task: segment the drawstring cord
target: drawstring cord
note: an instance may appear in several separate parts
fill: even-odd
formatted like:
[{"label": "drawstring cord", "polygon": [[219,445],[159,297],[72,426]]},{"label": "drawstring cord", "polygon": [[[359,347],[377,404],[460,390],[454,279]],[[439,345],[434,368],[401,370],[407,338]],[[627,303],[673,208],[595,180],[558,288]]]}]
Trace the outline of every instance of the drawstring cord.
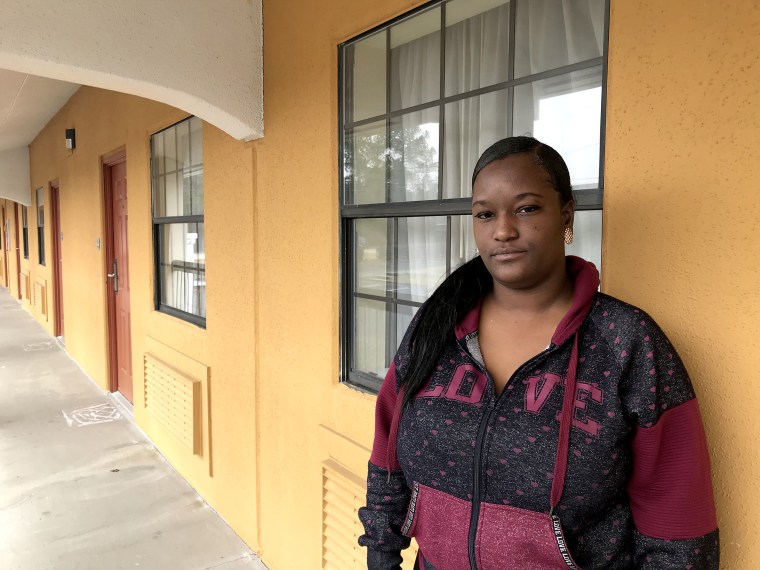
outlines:
[{"label": "drawstring cord", "polygon": [[566,377],[559,437],[555,461],[554,475],[551,492],[550,505],[550,516],[554,510],[561,498],[563,490],[567,467],[569,447],[570,431],[572,422],[578,361],[578,331],[574,335],[573,345]]}]

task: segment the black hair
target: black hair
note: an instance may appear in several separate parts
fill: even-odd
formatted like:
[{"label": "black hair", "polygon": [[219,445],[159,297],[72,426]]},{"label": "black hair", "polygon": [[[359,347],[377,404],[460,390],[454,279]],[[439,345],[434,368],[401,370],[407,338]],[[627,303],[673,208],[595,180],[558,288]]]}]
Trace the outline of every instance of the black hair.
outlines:
[{"label": "black hair", "polygon": [[[454,327],[493,287],[493,279],[479,255],[458,268],[447,277],[420,309],[417,323],[410,340],[409,365],[399,379],[400,385],[404,388],[402,409],[406,407],[423,387],[447,344],[455,339]],[[519,136],[502,139],[486,149],[477,162],[472,177],[473,187],[478,174],[489,164],[514,154],[533,153],[537,164],[548,174],[552,185],[559,194],[561,205],[574,201],[568,168],[557,151],[531,137]]]},{"label": "black hair", "polygon": [[473,172],[472,181],[473,187],[477,177],[481,170],[493,162],[505,158],[510,155],[522,153],[533,153],[536,162],[547,174],[553,187],[560,195],[561,205],[574,201],[569,172],[566,163],[558,152],[553,148],[531,137],[523,136],[504,138],[495,143],[485,150],[477,162]]}]

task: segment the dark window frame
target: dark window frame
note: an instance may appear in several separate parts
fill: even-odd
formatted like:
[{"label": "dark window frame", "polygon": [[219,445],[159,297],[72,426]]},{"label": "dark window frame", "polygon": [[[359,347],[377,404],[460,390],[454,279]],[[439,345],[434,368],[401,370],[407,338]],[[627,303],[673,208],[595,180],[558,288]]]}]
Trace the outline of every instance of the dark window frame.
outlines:
[{"label": "dark window frame", "polygon": [[[576,210],[603,210],[607,77],[609,37],[610,0],[605,0],[603,50],[601,57],[517,78],[514,77],[514,45],[517,2],[527,0],[514,0],[510,2],[509,36],[510,46],[509,77],[507,81],[446,97],[442,86],[440,99],[392,112],[386,99],[386,113],[347,123],[348,86],[345,70],[347,47],[403,21],[433,9],[441,7],[441,31],[446,29],[446,4],[451,0],[434,0],[376,27],[339,45],[338,50],[338,86],[339,102],[338,127],[339,147],[338,162],[339,180],[340,302],[340,382],[364,392],[378,393],[383,378],[357,369],[352,369],[355,348],[354,327],[354,299],[362,298],[418,307],[423,303],[360,293],[354,290],[355,274],[353,239],[355,220],[367,218],[386,218],[446,216],[450,232],[452,215],[471,215],[471,200],[467,198],[443,198],[443,160],[439,157],[438,200],[354,204],[347,198],[350,191],[345,179],[346,134],[355,127],[385,120],[387,129],[391,118],[415,111],[440,107],[439,149],[444,149],[444,135],[443,120],[446,104],[475,96],[507,89],[509,93],[508,132],[513,132],[514,87],[576,71],[601,66],[601,101],[599,165],[598,184],[595,188],[575,189]],[[441,36],[441,85],[444,85],[445,59],[445,34]],[[447,250],[446,262],[446,275],[451,272],[451,260]],[[390,85],[390,66],[386,64],[386,90]],[[387,329],[386,338],[396,333]],[[394,327],[396,319],[390,319]]]},{"label": "dark window frame", "polygon": [[[44,230],[45,226],[44,205],[44,196],[45,192],[44,187],[41,187],[36,190],[35,199],[37,218],[38,257],[38,264],[44,266],[46,265],[45,249],[45,239]],[[42,195],[42,204],[40,204],[40,195]],[[41,208],[42,213],[39,212]]]},{"label": "dark window frame", "polygon": [[[191,323],[201,328],[206,329],[206,317],[187,312],[162,302],[162,285],[161,268],[162,264],[161,251],[163,251],[164,239],[161,231],[164,226],[169,226],[174,224],[195,223],[205,224],[205,199],[204,203],[204,214],[159,217],[155,216],[156,190],[154,183],[157,175],[155,171],[155,161],[154,136],[174,128],[181,124],[195,117],[191,115],[152,134],[150,138],[151,178],[151,198],[154,270],[154,307],[156,311],[160,312]],[[201,270],[199,265],[191,262],[171,262],[173,267],[180,263],[183,267],[194,266],[190,269],[197,274],[203,274],[205,282],[205,262]],[[205,289],[204,291],[204,304],[205,302]],[[203,163],[201,156],[201,168]],[[193,145],[189,140],[188,144]],[[192,147],[190,151],[192,156]]]},{"label": "dark window frame", "polygon": [[27,206],[22,206],[22,231],[23,251],[23,255],[24,259],[29,259],[29,251],[28,228],[28,215]]}]

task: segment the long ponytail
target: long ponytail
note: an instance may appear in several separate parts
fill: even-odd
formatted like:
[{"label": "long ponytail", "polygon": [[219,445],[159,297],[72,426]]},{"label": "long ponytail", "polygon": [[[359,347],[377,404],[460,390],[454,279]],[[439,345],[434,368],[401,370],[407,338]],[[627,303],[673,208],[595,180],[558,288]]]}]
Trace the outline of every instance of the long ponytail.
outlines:
[{"label": "long ponytail", "polygon": [[454,327],[477,303],[493,286],[493,280],[481,258],[478,256],[453,271],[436,290],[420,310],[418,321],[411,338],[409,366],[399,381],[404,390],[402,404],[402,410],[424,386],[446,345],[454,339]]}]

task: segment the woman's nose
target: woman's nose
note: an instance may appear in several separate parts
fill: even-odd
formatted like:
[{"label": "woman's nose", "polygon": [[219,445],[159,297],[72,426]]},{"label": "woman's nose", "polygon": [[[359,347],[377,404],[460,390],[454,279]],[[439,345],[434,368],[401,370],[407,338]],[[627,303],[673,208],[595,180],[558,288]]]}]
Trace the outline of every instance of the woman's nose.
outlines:
[{"label": "woman's nose", "polygon": [[497,216],[494,232],[494,238],[498,241],[507,241],[517,237],[517,227],[514,220],[508,215]]}]

